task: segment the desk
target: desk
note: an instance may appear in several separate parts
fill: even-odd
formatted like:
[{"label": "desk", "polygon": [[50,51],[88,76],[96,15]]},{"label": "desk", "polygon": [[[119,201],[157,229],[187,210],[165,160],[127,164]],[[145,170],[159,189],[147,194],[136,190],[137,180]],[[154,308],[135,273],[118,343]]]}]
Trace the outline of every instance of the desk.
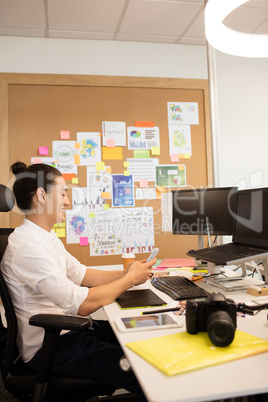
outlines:
[{"label": "desk", "polygon": [[[215,366],[169,377],[164,374],[126,347],[124,345],[128,342],[171,334],[181,331],[185,331],[185,323],[182,328],[151,331],[147,331],[127,333],[120,333],[113,322],[116,317],[125,317],[131,314],[138,315],[145,309],[121,310],[116,302],[114,302],[104,308],[109,321],[130,363],[149,402],[189,402],[206,401],[257,394],[268,392],[268,352]],[[253,317],[249,316],[242,318],[238,317],[238,329],[258,337],[268,340],[267,309]],[[225,293],[226,296],[238,302],[243,301],[248,302],[257,298],[246,293],[246,291],[232,292]],[[148,280],[147,283],[134,288],[150,288],[169,304],[173,301],[170,297],[154,288]],[[199,281],[199,285],[211,292],[219,292],[216,288]]]}]

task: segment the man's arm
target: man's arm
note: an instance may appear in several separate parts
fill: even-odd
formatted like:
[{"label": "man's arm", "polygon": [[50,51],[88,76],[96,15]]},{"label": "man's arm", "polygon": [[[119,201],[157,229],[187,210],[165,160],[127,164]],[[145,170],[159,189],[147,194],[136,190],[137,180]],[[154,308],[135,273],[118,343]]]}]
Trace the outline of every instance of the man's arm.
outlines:
[{"label": "man's arm", "polygon": [[89,288],[87,297],[83,303],[79,306],[78,314],[84,316],[96,311],[97,309],[114,301],[118,296],[131,287],[145,282],[149,277],[152,265],[156,263],[156,258],[149,262],[141,262],[135,261],[130,265],[126,271],[109,271],[87,270],[86,274],[82,282],[82,286],[95,286],[90,288]]}]

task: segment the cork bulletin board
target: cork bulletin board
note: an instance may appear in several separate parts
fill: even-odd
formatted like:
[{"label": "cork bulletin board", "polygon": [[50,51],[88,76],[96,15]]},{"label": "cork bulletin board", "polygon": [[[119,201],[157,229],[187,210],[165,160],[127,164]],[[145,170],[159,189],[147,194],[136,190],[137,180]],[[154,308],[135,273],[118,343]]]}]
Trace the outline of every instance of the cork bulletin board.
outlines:
[{"label": "cork bulletin board", "polygon": [[[186,168],[187,185],[198,188],[213,185],[210,124],[208,92],[208,82],[204,80],[189,80],[154,78],[84,76],[9,74],[0,74],[4,99],[1,107],[4,121],[1,125],[2,142],[8,147],[8,153],[4,160],[4,169],[0,183],[6,184],[10,178],[8,167],[17,160],[30,164],[32,156],[38,158],[38,146],[48,147],[50,157],[52,154],[52,142],[60,140],[60,130],[69,130],[71,140],[76,141],[76,132],[102,132],[102,121],[119,121],[126,122],[126,126],[134,126],[135,121],[153,121],[155,126],[159,126],[160,138],[160,155],[155,155],[159,160],[159,164],[171,165],[184,164]],[[178,162],[171,162],[169,151],[167,103],[172,101],[187,102],[198,102],[199,124],[191,126],[192,155],[189,159],[183,159]],[[197,236],[178,236],[161,230],[162,222],[161,199],[135,200],[135,207],[153,207],[155,242],[155,246],[160,248],[159,259],[183,257],[189,249],[197,247]],[[86,265],[109,265],[122,263],[120,255],[98,256],[90,256],[89,247],[76,244],[66,244],[66,238],[61,238],[67,250]],[[111,166],[112,174],[124,174],[123,162],[133,157],[133,151],[124,146],[122,160],[105,160],[105,165]],[[87,178],[85,166],[78,166],[79,187],[85,187]],[[22,217],[12,211],[10,218],[10,227],[15,227],[21,223]],[[137,254],[138,259],[146,258],[148,253]],[[155,182],[149,182],[149,187],[155,187]],[[67,181],[68,188],[75,185]],[[71,190],[68,194],[71,202]],[[135,181],[135,188],[140,185]],[[175,189],[168,187],[168,192]]]}]

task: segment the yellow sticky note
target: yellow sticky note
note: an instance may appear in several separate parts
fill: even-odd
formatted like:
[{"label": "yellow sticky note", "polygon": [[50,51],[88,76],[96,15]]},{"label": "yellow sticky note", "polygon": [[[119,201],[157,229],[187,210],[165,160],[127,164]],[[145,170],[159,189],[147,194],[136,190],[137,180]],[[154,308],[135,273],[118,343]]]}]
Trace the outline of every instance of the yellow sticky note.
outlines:
[{"label": "yellow sticky note", "polygon": [[66,227],[66,223],[64,222],[62,222],[57,225],[60,227]]},{"label": "yellow sticky note", "polygon": [[90,212],[89,215],[90,218],[95,218],[95,212]]},{"label": "yellow sticky note", "polygon": [[105,170],[105,163],[103,162],[96,162],[96,169],[97,171],[104,170]]},{"label": "yellow sticky note", "polygon": [[189,153],[185,153],[184,156],[185,159],[190,159],[190,154]]},{"label": "yellow sticky note", "polygon": [[74,157],[74,164],[77,164],[75,165],[80,164],[80,155],[79,154],[75,154]]},{"label": "yellow sticky note", "polygon": [[78,184],[79,182],[78,177],[74,177],[76,178],[72,178],[72,184]]},{"label": "yellow sticky note", "polygon": [[56,231],[57,237],[61,238],[65,237],[65,228],[56,228]]},{"label": "yellow sticky note", "polygon": [[124,176],[130,176],[130,172],[128,170],[124,170]]},{"label": "yellow sticky note", "polygon": [[56,222],[53,226],[54,228],[59,227],[59,224],[57,223]]},{"label": "yellow sticky note", "polygon": [[151,154],[154,155],[160,155],[160,147],[152,147],[151,150]]},{"label": "yellow sticky note", "polygon": [[110,208],[109,204],[104,204],[103,207],[104,210],[108,210]]},{"label": "yellow sticky note", "polygon": [[129,167],[129,162],[128,161],[125,161],[124,160],[123,165],[125,168]]}]

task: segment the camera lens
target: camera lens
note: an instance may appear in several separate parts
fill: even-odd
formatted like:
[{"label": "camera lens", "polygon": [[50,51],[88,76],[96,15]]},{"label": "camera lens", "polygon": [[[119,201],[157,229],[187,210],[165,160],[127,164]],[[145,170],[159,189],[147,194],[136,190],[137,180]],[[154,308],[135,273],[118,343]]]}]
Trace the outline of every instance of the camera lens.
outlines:
[{"label": "camera lens", "polygon": [[217,346],[224,347],[229,345],[233,341],[235,332],[235,327],[233,322],[229,314],[225,311],[220,310],[215,312],[211,313],[207,320],[207,331],[211,342]]}]

